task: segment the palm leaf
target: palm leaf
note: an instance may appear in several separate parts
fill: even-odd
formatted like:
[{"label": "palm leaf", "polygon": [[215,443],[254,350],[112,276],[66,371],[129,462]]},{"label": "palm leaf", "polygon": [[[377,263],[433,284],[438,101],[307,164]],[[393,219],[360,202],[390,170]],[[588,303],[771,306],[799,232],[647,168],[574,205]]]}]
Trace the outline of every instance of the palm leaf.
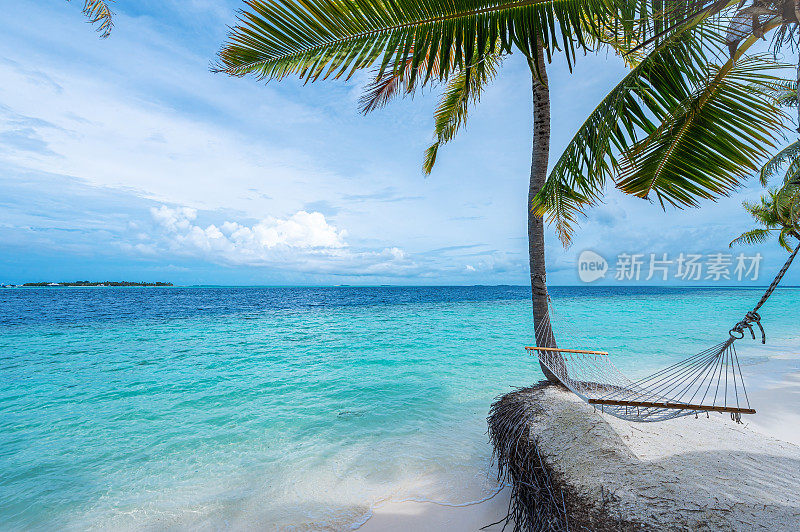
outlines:
[{"label": "palm leaf", "polygon": [[791,246],[788,241],[788,237],[791,233],[788,229],[784,229],[779,232],[778,239],[779,244],[787,251],[791,252],[794,250]]},{"label": "palm leaf", "polygon": [[[638,12],[642,18],[636,21],[640,29],[636,34],[640,42],[626,53],[647,55],[665,42],[674,40],[685,32],[690,32],[710,18],[715,17],[721,12],[732,6],[741,2],[741,0],[639,0]],[[726,45],[731,41],[726,34]]]},{"label": "palm leaf", "polygon": [[789,252],[794,251],[787,240],[790,235],[797,238],[800,230],[800,186],[790,185],[785,185],[779,189],[769,189],[766,194],[762,195],[758,203],[744,202],[743,206],[762,227],[754,229],[742,234],[731,242],[731,246],[738,244],[755,244],[764,242],[770,234],[777,231],[779,244]]},{"label": "palm leaf", "polygon": [[[412,70],[408,83],[412,88],[416,80],[417,65],[427,58],[438,58],[440,79],[445,79],[454,71],[474,65],[481,70],[480,58],[516,47],[529,57],[538,42],[550,52],[559,46],[571,62],[577,49],[585,48],[587,35],[612,18],[613,0],[438,0],[431,2],[419,2],[415,0],[295,0],[246,0],[246,9],[240,11],[237,24],[231,31],[214,70],[236,76],[254,75],[259,79],[280,79],[291,74],[312,82],[320,78],[350,76],[357,70],[379,63],[381,76],[385,70],[396,73],[404,69],[412,57]],[[431,75],[429,70],[423,82]]]},{"label": "palm leaf", "polygon": [[626,193],[646,198],[653,192],[663,207],[667,204],[677,207],[697,206],[699,198],[708,199],[728,194],[759,168],[758,161],[765,158],[782,128],[784,116],[780,109],[764,99],[762,93],[752,90],[752,84],[775,79],[762,72],[775,64],[757,57],[739,59],[734,58],[721,67],[712,66],[709,79],[688,98],[673,109],[657,130],[625,151],[620,165],[617,186]]},{"label": "palm leaf", "polygon": [[800,156],[791,162],[783,179],[784,184],[789,185],[800,185]]},{"label": "palm leaf", "polygon": [[85,0],[84,5],[82,10],[83,14],[89,18],[90,23],[98,25],[97,30],[100,34],[100,38],[107,38],[110,34],[113,27],[113,13],[110,8],[110,2],[102,0]]},{"label": "palm leaf", "polygon": [[[359,109],[363,114],[367,114],[386,105],[395,97],[408,95],[413,93],[413,87],[410,82],[414,65],[413,53],[406,61],[405,67],[395,72],[375,72],[375,80],[366,87],[359,101]],[[438,77],[438,57],[431,62],[429,57],[416,64],[416,71],[412,74],[418,77],[424,77],[429,70],[433,76]]]},{"label": "palm leaf", "polygon": [[[719,21],[707,21],[660,44],[632,70],[606,97],[583,124],[554,166],[548,179],[532,206],[536,213],[555,223],[565,245],[570,242],[575,222],[588,206],[597,204],[609,179],[613,179],[624,192],[646,198],[653,192],[662,205],[695,206],[700,198],[711,198],[728,193],[754,170],[780,127],[781,112],[750,86],[752,80],[760,84],[774,82],[776,78],[765,75],[760,69],[772,66],[759,59],[741,58],[742,54],[756,39],[747,39],[732,58],[720,67],[713,67],[714,59],[727,57],[725,42],[720,36]],[[565,194],[565,190],[574,190],[576,194]]]},{"label": "palm leaf", "polygon": [[665,116],[665,110],[690,96],[693,86],[706,76],[707,51],[702,38],[702,28],[698,28],[698,37],[687,33],[664,43],[638,63],[600,103],[578,130],[554,166],[543,188],[534,199],[532,207],[536,213],[554,223],[564,245],[570,242],[575,223],[586,207],[597,204],[608,180],[614,176],[614,168],[619,164],[619,153],[656,128],[653,117]]},{"label": "palm leaf", "polygon": [[798,170],[797,166],[798,156],[800,156],[800,141],[795,141],[772,157],[765,163],[760,172],[760,181],[762,186],[766,186],[768,182],[788,161],[790,165],[785,177],[785,181],[789,180],[791,176],[796,175]]},{"label": "palm leaf", "polygon": [[787,183],[772,195],[772,203],[777,214],[776,218],[780,224],[785,227],[794,228],[798,223],[798,208],[800,200],[800,186],[793,183]]},{"label": "palm leaf", "polygon": [[785,79],[782,79],[770,84],[766,88],[765,94],[775,100],[778,105],[790,107],[795,107],[798,105],[797,96],[797,81]]},{"label": "palm leaf", "polygon": [[503,59],[501,55],[487,55],[484,60],[484,68],[471,75],[468,70],[461,71],[449,81],[447,86],[434,113],[434,130],[435,140],[426,151],[423,162],[423,170],[426,175],[430,174],[435,163],[439,147],[453,139],[459,129],[465,125],[470,107],[477,104],[485,87],[493,80]]},{"label": "palm leaf", "polygon": [[766,241],[774,230],[758,228],[745,232],[730,242],[728,247],[733,247],[737,245],[753,245],[762,243]]}]

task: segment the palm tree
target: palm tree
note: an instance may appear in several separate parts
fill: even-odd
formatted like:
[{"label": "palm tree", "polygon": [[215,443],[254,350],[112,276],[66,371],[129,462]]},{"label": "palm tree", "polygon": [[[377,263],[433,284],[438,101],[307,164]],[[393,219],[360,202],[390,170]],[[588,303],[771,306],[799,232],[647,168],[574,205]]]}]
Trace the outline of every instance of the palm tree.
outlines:
[{"label": "palm tree", "polygon": [[651,36],[632,51],[643,57],[624,79],[610,92],[580,128],[555,165],[539,195],[533,201],[534,210],[554,222],[565,245],[570,243],[578,218],[600,200],[609,180],[624,193],[658,201],[662,207],[697,207],[700,200],[727,195],[760,168],[759,162],[765,160],[784,126],[785,116],[770,96],[777,80],[769,71],[779,66],[766,57],[746,54],[749,48],[772,31],[772,49],[776,53],[784,44],[796,45],[800,4],[790,1],[752,0],[749,6],[737,2],[704,0],[700,2],[670,2],[670,15],[679,22],[655,24]]},{"label": "palm tree", "polygon": [[113,22],[112,18],[113,14],[108,1],[100,0],[85,0],[82,11],[85,16],[89,18],[90,23],[94,24],[98,24],[97,29],[101,38],[106,38],[109,36],[113,26]]},{"label": "palm tree", "polygon": [[[377,64],[376,82],[367,89],[361,108],[365,113],[377,108],[397,94],[413,92],[414,87],[445,80],[450,81],[436,114],[436,142],[427,150],[423,168],[429,173],[435,162],[438,146],[449,141],[464,122],[468,107],[479,99],[482,88],[492,79],[504,55],[514,50],[521,52],[530,66],[534,108],[532,158],[528,195],[528,205],[544,186],[547,174],[550,140],[550,100],[546,64],[559,49],[571,65],[578,50],[585,51],[602,40],[623,41],[615,36],[615,29],[627,36],[633,26],[624,23],[634,18],[635,7],[609,0],[460,0],[423,2],[404,0],[387,3],[377,0],[340,1],[328,0],[246,0],[246,9],[240,12],[238,24],[232,29],[215,70],[236,76],[253,75],[262,80],[280,79],[292,73],[309,82],[330,77],[349,77],[357,70]],[[549,316],[544,247],[544,223],[540,215],[529,210],[528,229],[532,303],[537,345],[554,347]],[[552,381],[556,378],[543,366],[546,376]]]},{"label": "palm tree", "polygon": [[[760,172],[760,181],[763,186],[767,186],[768,182],[780,172],[789,163],[782,182],[786,184],[800,180],[800,140],[796,140],[773,156],[765,163]],[[777,105],[788,107],[798,107],[797,82],[789,80],[778,80],[768,90],[769,97],[773,99]]]},{"label": "palm tree", "polygon": [[[731,247],[737,244],[756,244],[765,242],[771,235],[776,234],[780,245],[789,252],[793,251],[787,240],[790,236],[800,239],[800,141],[795,141],[770,158],[760,171],[760,180],[762,185],[767,186],[770,180],[778,175],[786,168],[780,187],[769,190],[760,199],[759,203],[744,202],[743,207],[761,226],[745,232],[731,242]],[[780,80],[773,85],[769,91],[769,95],[779,105],[790,107],[797,107],[797,82],[788,80]]]},{"label": "palm tree", "polygon": [[730,247],[739,244],[745,244],[749,245],[763,243],[772,235],[777,235],[779,244],[788,251],[792,253],[793,249],[789,244],[788,237],[800,238],[800,183],[792,184],[788,183],[779,189],[772,189],[762,196],[759,203],[743,202],[744,207],[760,226],[745,232],[731,242]]}]

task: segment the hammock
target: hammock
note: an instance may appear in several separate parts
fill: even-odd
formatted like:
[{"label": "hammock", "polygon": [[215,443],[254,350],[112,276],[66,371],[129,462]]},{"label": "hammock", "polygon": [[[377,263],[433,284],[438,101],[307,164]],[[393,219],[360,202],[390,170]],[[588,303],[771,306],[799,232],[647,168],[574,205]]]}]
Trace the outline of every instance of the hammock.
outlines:
[{"label": "hammock", "polygon": [[548,320],[541,320],[536,332],[537,346],[525,348],[530,352],[535,352],[542,366],[547,369],[565,386],[582,399],[601,411],[622,419],[639,422],[654,422],[710,411],[729,413],[735,422],[741,422],[741,414],[754,414],[748,399],[735,347],[735,341],[744,337],[747,329],[755,340],[754,324],[760,329],[762,344],[767,340],[758,311],[773,293],[800,249],[798,245],[755,307],[729,331],[729,337],[723,342],[635,382],[623,375],[612,362],[608,352],[557,348]]}]

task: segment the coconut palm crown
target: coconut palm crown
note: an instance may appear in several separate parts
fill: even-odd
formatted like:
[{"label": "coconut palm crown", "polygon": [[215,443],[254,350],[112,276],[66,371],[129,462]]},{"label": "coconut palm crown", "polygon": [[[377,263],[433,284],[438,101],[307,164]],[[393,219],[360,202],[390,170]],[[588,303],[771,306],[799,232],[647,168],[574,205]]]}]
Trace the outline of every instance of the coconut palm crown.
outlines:
[{"label": "coconut palm crown", "polygon": [[741,244],[750,245],[764,243],[772,236],[776,236],[780,245],[789,252],[794,251],[789,242],[789,237],[800,238],[800,183],[796,184],[787,184],[780,188],[770,190],[756,203],[744,202],[743,206],[758,223],[760,227],[755,228],[745,232],[731,242],[730,246]]}]

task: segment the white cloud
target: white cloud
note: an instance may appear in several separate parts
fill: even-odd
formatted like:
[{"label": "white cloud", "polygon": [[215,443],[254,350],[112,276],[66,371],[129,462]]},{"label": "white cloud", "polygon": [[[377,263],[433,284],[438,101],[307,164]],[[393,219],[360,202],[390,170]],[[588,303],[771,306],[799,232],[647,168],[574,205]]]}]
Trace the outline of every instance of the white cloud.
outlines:
[{"label": "white cloud", "polygon": [[171,208],[163,205],[158,208],[151,208],[151,214],[157,225],[173,238],[173,242],[184,248],[192,248],[206,251],[215,250],[232,252],[236,255],[246,255],[250,257],[260,257],[276,248],[294,248],[306,250],[329,250],[347,247],[344,239],[346,233],[329,224],[322,213],[314,212],[298,211],[287,219],[267,218],[252,226],[246,226],[236,222],[226,221],[218,227],[212,224],[204,228],[193,223],[197,217],[197,210],[185,207]]},{"label": "white cloud", "polygon": [[159,209],[153,208],[150,209],[153,219],[161,226],[171,232],[178,232],[189,229],[192,221],[196,219],[197,213],[195,209],[184,207],[176,208],[172,208],[162,205]]},{"label": "white cloud", "polygon": [[354,251],[345,240],[347,232],[330,224],[322,213],[301,210],[286,218],[269,217],[249,226],[235,221],[204,225],[197,223],[198,213],[193,208],[161,206],[149,209],[155,226],[147,244],[125,245],[127,250],[148,254],[158,250],[171,252],[178,255],[195,257],[219,263],[235,265],[269,266],[309,272],[355,275],[409,275],[418,267],[401,248],[393,247],[377,250]]}]

